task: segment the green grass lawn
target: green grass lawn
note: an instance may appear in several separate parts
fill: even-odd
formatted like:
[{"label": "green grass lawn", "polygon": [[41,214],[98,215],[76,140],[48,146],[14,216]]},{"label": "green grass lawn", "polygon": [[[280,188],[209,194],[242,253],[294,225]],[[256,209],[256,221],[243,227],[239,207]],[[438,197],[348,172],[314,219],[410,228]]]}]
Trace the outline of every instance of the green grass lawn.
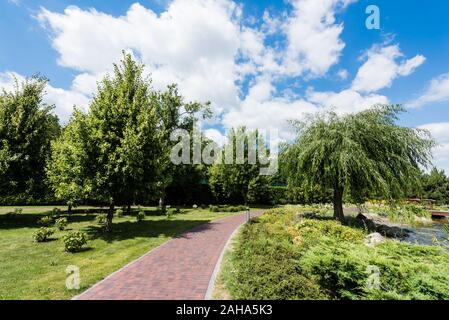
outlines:
[{"label": "green grass lawn", "polygon": [[[125,216],[121,218],[114,218],[114,232],[110,235],[104,234],[98,226],[96,220],[95,208],[79,207],[74,215],[63,215],[68,218],[69,224],[66,231],[57,231],[52,237],[51,241],[44,243],[35,243],[32,239],[33,232],[40,227],[36,222],[42,217],[48,214],[53,207],[23,207],[23,215],[13,218],[7,218],[5,214],[15,210],[10,207],[0,207],[0,299],[69,299],[85,290],[103,278],[126,264],[181,233],[205,222],[231,215],[236,213],[212,213],[208,210],[196,209],[186,209],[169,219],[164,216],[155,215],[155,208],[144,208],[147,214],[146,220],[137,224],[135,216]],[[80,230],[89,234],[89,240],[85,251],[73,254],[64,252],[64,246],[61,239],[66,232]],[[67,276],[65,272],[68,265],[78,266],[80,270],[81,284],[80,290],[68,290],[64,287]]]}]

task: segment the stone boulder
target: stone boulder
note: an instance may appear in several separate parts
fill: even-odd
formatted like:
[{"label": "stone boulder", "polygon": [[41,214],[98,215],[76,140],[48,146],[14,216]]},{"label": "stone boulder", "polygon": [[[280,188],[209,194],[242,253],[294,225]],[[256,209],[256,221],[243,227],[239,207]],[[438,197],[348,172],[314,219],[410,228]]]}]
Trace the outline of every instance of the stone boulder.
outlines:
[{"label": "stone boulder", "polygon": [[370,231],[379,233],[383,236],[390,238],[404,238],[408,236],[412,231],[398,224],[393,223],[389,222],[387,218],[381,217],[377,215],[364,213],[357,216],[357,219],[362,221],[364,224]]},{"label": "stone boulder", "polygon": [[369,247],[374,247],[378,244],[382,243],[386,241],[386,238],[384,237],[379,233],[375,232],[376,233],[372,233],[365,237],[365,239],[364,243]]}]

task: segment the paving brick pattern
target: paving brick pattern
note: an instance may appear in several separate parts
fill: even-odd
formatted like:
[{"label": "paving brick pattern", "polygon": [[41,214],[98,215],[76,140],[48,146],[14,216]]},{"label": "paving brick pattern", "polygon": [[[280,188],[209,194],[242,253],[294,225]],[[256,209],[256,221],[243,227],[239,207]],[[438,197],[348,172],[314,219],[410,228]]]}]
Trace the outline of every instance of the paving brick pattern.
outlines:
[{"label": "paving brick pattern", "polygon": [[[159,300],[163,299],[178,300],[200,300],[204,299],[216,264],[229,238],[236,229],[245,222],[245,213],[218,220],[201,225],[177,237],[154,249],[135,261],[109,276],[76,298],[80,300]],[[252,212],[252,216],[260,214],[262,212]]]}]

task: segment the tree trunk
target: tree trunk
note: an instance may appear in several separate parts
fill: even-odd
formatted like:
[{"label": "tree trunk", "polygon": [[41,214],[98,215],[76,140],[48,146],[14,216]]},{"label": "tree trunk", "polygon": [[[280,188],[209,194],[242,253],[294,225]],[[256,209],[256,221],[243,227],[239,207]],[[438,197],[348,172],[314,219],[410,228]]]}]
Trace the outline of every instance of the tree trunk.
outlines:
[{"label": "tree trunk", "polygon": [[162,191],[159,201],[159,211],[160,209],[162,213],[165,213],[166,206],[165,205],[165,193],[166,192]]},{"label": "tree trunk", "polygon": [[112,199],[110,205],[109,210],[107,215],[106,228],[106,232],[112,232],[112,222],[114,215],[115,207],[114,202]]},{"label": "tree trunk", "polygon": [[68,214],[71,214],[72,212],[72,206],[70,203],[68,206]]},{"label": "tree trunk", "polygon": [[127,215],[131,215],[131,204],[128,204],[127,209]]},{"label": "tree trunk", "polygon": [[343,188],[339,187],[334,188],[334,204],[333,202],[334,208],[334,219],[339,221],[343,223],[345,223],[345,219],[343,209]]}]

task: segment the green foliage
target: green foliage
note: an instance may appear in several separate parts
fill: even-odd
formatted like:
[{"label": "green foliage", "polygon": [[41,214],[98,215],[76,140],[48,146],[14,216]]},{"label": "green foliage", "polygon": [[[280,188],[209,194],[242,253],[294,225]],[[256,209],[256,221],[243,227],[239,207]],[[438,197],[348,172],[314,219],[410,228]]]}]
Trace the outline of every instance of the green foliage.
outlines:
[{"label": "green foliage", "polygon": [[[115,202],[128,202],[143,194],[147,195],[156,188],[154,177],[158,175],[160,151],[160,135],[157,131],[159,124],[153,100],[154,93],[149,79],[143,77],[143,66],[134,61],[130,55],[125,55],[120,65],[114,65],[113,74],[107,76],[98,84],[98,88],[87,114],[76,111],[60,139],[53,144],[52,162],[48,169],[48,176],[58,197],[72,201],[83,199],[87,197],[109,202],[113,212]],[[112,227],[113,213],[107,216],[106,228],[109,232]]]},{"label": "green foliage", "polygon": [[98,214],[96,217],[97,224],[102,227],[104,227],[106,225],[107,221],[107,214]]},{"label": "green foliage", "polygon": [[30,204],[48,199],[48,189],[45,183],[45,166],[50,150],[50,142],[58,136],[60,130],[57,117],[52,114],[53,106],[46,105],[43,100],[47,79],[36,76],[20,84],[16,81],[14,88],[11,92],[0,91],[0,204],[10,205],[16,203]]},{"label": "green foliage", "polygon": [[64,231],[68,224],[68,222],[67,218],[63,217],[56,219],[55,224],[55,225],[59,230]]},{"label": "green foliage", "polygon": [[54,230],[50,228],[44,227],[42,227],[40,228],[34,232],[33,237],[34,241],[37,242],[44,242],[48,241],[50,237],[54,234]]},{"label": "green foliage", "polygon": [[395,124],[398,115],[403,109],[398,106],[377,106],[368,110],[353,114],[339,116],[332,112],[318,115],[308,121],[296,123],[298,134],[296,142],[287,149],[285,156],[286,169],[289,173],[289,183],[293,186],[305,186],[306,189],[319,186],[323,189],[332,189],[334,193],[335,218],[343,220],[342,199],[345,192],[356,202],[362,203],[372,195],[379,195],[385,198],[393,199],[402,197],[419,183],[420,167],[430,165],[431,152],[434,142],[426,131],[416,129],[401,127]]},{"label": "green foliage", "polygon": [[50,214],[51,217],[55,218],[61,215],[61,209],[57,208],[53,208]]},{"label": "green foliage", "polygon": [[245,211],[249,209],[247,206],[239,205],[241,206],[216,206],[212,205],[210,206],[209,207],[209,211],[212,212],[240,212]]},{"label": "green foliage", "polygon": [[388,217],[392,221],[413,224],[416,222],[417,218],[424,218],[431,219],[431,212],[425,208],[423,206],[398,202],[400,203],[392,203],[388,205],[382,203],[370,204],[368,202],[367,209],[372,212],[376,213],[382,216]]},{"label": "green foliage", "polygon": [[19,208],[15,208],[13,212],[10,212],[6,213],[6,216],[9,218],[14,219],[22,215],[23,209]]},{"label": "green foliage", "polygon": [[[249,131],[244,128],[240,128],[236,130],[231,130],[228,137],[229,143],[225,146],[223,151],[220,155],[219,160],[210,167],[209,172],[209,184],[214,195],[219,203],[269,203],[269,188],[270,182],[267,176],[260,176],[260,162],[253,164],[249,163],[249,140],[252,137],[259,137],[259,145],[263,144],[260,139],[258,131]],[[242,159],[237,158],[237,141],[242,141],[244,152]],[[232,151],[232,164],[223,164],[226,157],[226,149]]]},{"label": "green foliage", "polygon": [[[363,231],[345,226],[335,221],[303,218],[308,209],[304,207],[289,207],[269,211],[252,223],[245,225],[230,256],[230,268],[225,276],[226,286],[233,298],[240,299],[429,299],[444,300],[449,298],[449,253],[439,247],[412,245],[390,240],[373,248],[366,246],[363,242],[365,235]],[[380,288],[367,285],[373,266],[380,271]]]},{"label": "green foliage", "polygon": [[64,244],[65,248],[65,251],[68,252],[72,253],[81,251],[82,247],[86,244],[87,244],[87,236],[84,232],[78,231],[74,232],[71,232],[64,236],[63,239]]},{"label": "green foliage", "polygon": [[52,217],[50,216],[46,216],[39,219],[38,224],[43,226],[44,227],[48,227],[52,225],[53,225],[54,221]]},{"label": "green foliage", "polygon": [[421,187],[417,193],[413,194],[413,197],[417,196],[420,198],[429,199],[433,199],[439,204],[449,204],[449,177],[447,177],[444,171],[433,168],[429,174],[423,174],[421,178]]},{"label": "green foliage", "polygon": [[117,209],[119,210],[116,210],[116,217],[119,218],[123,217],[124,213],[125,212],[121,209]]},{"label": "green foliage", "polygon": [[146,216],[144,211],[139,211],[136,217],[136,221],[139,222],[141,222],[145,220]]},{"label": "green foliage", "polygon": [[168,208],[166,212],[167,218],[168,219],[170,219],[173,215],[178,214],[182,211],[178,208]]},{"label": "green foliage", "polygon": [[46,168],[47,179],[57,199],[67,201],[68,205],[73,205],[83,199],[88,197],[92,188],[92,184],[89,178],[93,175],[92,168],[93,163],[90,157],[93,156],[92,149],[92,130],[89,125],[88,117],[79,110],[75,109],[67,125],[65,126],[61,135],[58,139],[52,142],[50,160]]}]

